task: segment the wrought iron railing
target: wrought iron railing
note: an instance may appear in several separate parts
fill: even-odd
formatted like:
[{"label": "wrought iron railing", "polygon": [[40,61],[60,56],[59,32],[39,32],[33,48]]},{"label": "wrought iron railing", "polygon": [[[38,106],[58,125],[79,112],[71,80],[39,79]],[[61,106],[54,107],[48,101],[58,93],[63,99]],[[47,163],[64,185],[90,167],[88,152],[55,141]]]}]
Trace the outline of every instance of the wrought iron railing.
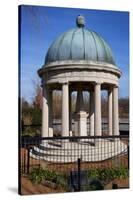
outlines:
[{"label": "wrought iron railing", "polygon": [[[98,172],[104,181],[109,179],[113,169],[117,174],[124,173],[123,169],[128,171],[129,167],[129,139],[128,135],[124,136],[111,136],[73,137],[49,137],[45,138],[37,137],[20,137],[19,145],[19,163],[20,179],[21,175],[25,175],[31,173],[35,169],[42,169],[49,172],[53,172],[57,174],[62,174],[66,181],[65,185],[67,185],[70,191],[76,191],[87,190],[88,186],[90,187],[91,182],[90,181],[96,178]],[[96,187],[99,183],[97,179],[96,181],[93,182],[96,183]],[[89,178],[93,175],[93,179]],[[114,188],[113,183],[112,188]]]},{"label": "wrought iron railing", "polygon": [[129,143],[128,136],[95,136],[91,137],[51,137],[53,138],[29,137],[30,138],[22,137],[20,139],[20,164],[22,173],[26,173],[34,167],[42,166],[45,165],[53,170],[60,171],[69,171],[76,168],[78,158],[82,159],[81,160],[83,170],[84,169],[108,167],[128,166],[128,153]]}]

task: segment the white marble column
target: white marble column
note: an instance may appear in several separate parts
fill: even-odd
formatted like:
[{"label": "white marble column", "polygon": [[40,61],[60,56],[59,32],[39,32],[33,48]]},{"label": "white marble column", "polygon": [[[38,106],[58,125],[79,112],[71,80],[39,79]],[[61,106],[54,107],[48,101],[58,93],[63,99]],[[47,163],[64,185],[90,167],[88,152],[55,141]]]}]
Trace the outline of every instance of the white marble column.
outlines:
[{"label": "white marble column", "polygon": [[69,88],[68,83],[63,83],[62,86],[62,136],[69,136]]},{"label": "white marble column", "polygon": [[115,135],[119,135],[119,119],[118,104],[118,88],[119,87],[115,86],[113,88],[113,134]]},{"label": "white marble column", "polygon": [[49,137],[53,137],[53,91],[51,90],[49,90],[49,99],[48,97],[49,105]]},{"label": "white marble column", "polygon": [[48,100],[48,92],[46,86],[47,85],[43,85],[43,100],[42,115],[42,137],[48,137],[49,136],[48,131],[49,131],[48,128],[49,115]]},{"label": "white marble column", "polygon": [[95,112],[94,105],[94,93],[92,90],[90,93],[90,107],[89,112],[90,110],[89,118],[90,126],[89,127],[90,133],[89,134],[90,136],[94,136],[94,110]]},{"label": "white marble column", "polygon": [[112,113],[113,115],[112,108],[113,108],[112,105],[112,89],[111,87],[108,91],[108,133],[111,137],[112,133],[112,124],[113,126],[112,121]]},{"label": "white marble column", "polygon": [[71,97],[72,93],[69,87],[69,135],[72,136],[72,114],[71,105],[72,107],[71,102]]},{"label": "white marble column", "polygon": [[96,136],[100,136],[102,135],[101,126],[101,85],[100,83],[96,83],[95,86],[95,121],[94,119],[95,123],[94,126],[95,134]]}]

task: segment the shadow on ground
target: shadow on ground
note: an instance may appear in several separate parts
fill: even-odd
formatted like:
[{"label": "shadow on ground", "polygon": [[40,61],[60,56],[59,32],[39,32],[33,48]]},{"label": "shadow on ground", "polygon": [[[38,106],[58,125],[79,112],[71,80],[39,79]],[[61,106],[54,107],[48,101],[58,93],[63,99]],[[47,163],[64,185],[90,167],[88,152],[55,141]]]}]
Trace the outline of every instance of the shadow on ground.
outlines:
[{"label": "shadow on ground", "polygon": [[13,193],[17,193],[18,195],[18,188],[14,187],[10,187],[7,189]]}]

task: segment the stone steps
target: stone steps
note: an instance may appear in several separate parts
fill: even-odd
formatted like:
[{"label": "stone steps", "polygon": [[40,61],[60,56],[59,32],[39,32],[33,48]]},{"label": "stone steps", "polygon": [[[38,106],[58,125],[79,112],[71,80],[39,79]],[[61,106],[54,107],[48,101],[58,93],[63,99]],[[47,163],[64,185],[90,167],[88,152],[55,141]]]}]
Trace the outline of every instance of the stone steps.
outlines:
[{"label": "stone steps", "polygon": [[41,154],[45,156],[46,155],[51,155],[55,156],[53,155],[60,156],[76,156],[80,154],[83,154],[87,156],[91,156],[95,154],[99,154],[101,155],[105,154],[105,155],[107,154],[112,155],[110,154],[115,154],[115,152],[119,152],[120,150],[119,148],[115,146],[113,147],[106,147],[105,146],[106,150],[102,147],[97,147],[91,148],[91,146],[84,148],[80,147],[82,146],[80,144],[79,148],[73,149],[75,148],[70,148],[62,149],[64,148],[56,149],[44,147],[44,149],[40,149],[39,147],[34,147],[34,151],[36,152],[40,152]]},{"label": "stone steps", "polygon": [[[31,157],[35,158],[36,159],[40,159],[49,161],[54,162],[75,162],[77,159],[82,157],[82,161],[88,162],[101,161],[118,155],[127,152],[127,146],[123,143],[121,141],[111,142],[107,141],[105,142],[102,141],[98,143],[94,146],[84,143],[84,144],[81,142],[77,143],[69,142],[69,141],[60,145],[60,147],[52,144],[54,144],[54,143],[45,142],[38,147],[34,146],[30,153]],[[59,143],[62,143],[58,141],[56,141],[55,144]],[[103,145],[104,143],[104,147]],[[41,149],[40,147],[41,145]]]},{"label": "stone steps", "polygon": [[62,142],[58,140],[59,141],[55,140],[57,141],[54,140],[52,141],[43,141],[42,144],[39,145],[39,148],[43,150],[47,150],[45,149],[50,150],[50,149],[53,150],[60,149],[62,146]]}]

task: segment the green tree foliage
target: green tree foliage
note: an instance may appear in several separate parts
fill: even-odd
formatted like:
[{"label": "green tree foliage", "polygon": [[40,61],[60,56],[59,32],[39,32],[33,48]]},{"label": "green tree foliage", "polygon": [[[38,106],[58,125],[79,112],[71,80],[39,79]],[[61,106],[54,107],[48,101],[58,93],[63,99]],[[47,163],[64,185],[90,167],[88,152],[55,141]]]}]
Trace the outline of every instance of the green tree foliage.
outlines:
[{"label": "green tree foliage", "polygon": [[129,118],[129,98],[127,97],[123,98],[120,98],[119,101],[119,114],[121,118]]},{"label": "green tree foliage", "polygon": [[21,118],[23,121],[24,125],[39,124],[41,124],[41,109],[34,104],[28,103],[26,100],[22,99],[21,108]]}]

